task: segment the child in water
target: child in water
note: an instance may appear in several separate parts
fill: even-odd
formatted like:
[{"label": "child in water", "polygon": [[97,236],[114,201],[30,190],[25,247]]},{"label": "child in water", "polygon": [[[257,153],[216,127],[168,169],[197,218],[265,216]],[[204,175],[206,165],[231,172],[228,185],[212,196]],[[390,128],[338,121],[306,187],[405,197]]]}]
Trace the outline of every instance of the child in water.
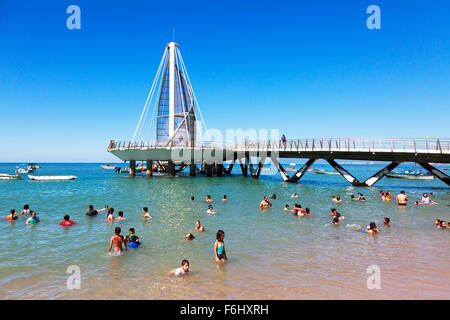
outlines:
[{"label": "child in water", "polygon": [[283,209],[284,211],[288,212],[292,212],[295,210],[291,210],[289,206],[289,204],[286,204],[284,208]]},{"label": "child in water", "polygon": [[192,233],[188,233],[185,237],[185,239],[189,241],[190,240],[194,239],[195,237]]},{"label": "child in water", "polygon": [[311,212],[310,214],[310,209],[309,208],[305,208],[305,215],[307,216],[311,216],[312,214]]},{"label": "child in water", "polygon": [[390,226],[390,219],[387,217],[385,217],[383,221],[384,225],[386,226]]},{"label": "child in water", "polygon": [[379,232],[379,230],[376,225],[375,222],[370,222],[370,223],[368,227],[364,232],[370,233],[372,233],[370,234]]},{"label": "child in water", "polygon": [[70,220],[70,216],[69,215],[65,215],[64,217],[64,221],[63,221],[58,225],[65,226],[71,226],[75,224],[76,224],[76,223]]},{"label": "child in water", "polygon": [[218,230],[216,236],[216,240],[214,244],[215,261],[218,262],[225,262],[227,259],[226,253],[224,245],[224,231],[220,230]]},{"label": "child in water", "polygon": [[195,229],[197,232],[201,232],[205,231],[205,228],[202,226],[201,225],[199,220],[197,220],[195,225]]},{"label": "child in water", "polygon": [[128,239],[130,239],[130,243],[128,245],[129,248],[138,248],[141,244],[138,237],[134,235],[133,235]]},{"label": "child in water", "polygon": [[226,195],[224,195],[222,201],[222,202],[226,202],[228,200]]},{"label": "child in water", "polygon": [[340,199],[340,195],[336,195],[338,196],[332,198],[332,201],[336,203],[338,203],[342,202],[341,197]]},{"label": "child in water", "polygon": [[205,211],[209,214],[215,214],[218,212],[214,211],[214,209],[212,205],[209,205],[207,211]]},{"label": "child in water", "polygon": [[125,220],[127,219],[123,217],[123,211],[119,211],[118,213],[118,217],[114,219],[119,221],[123,220]]},{"label": "child in water", "polygon": [[106,218],[106,221],[111,222],[114,220],[113,214],[114,212],[114,208],[109,208]]},{"label": "child in water", "polygon": [[152,217],[148,211],[148,207],[144,207],[143,210],[143,217],[147,219],[152,219]]},{"label": "child in water", "polygon": [[189,272],[189,261],[187,260],[182,260],[181,265],[181,267],[174,270],[170,272],[170,274],[174,274],[176,276],[181,276]]},{"label": "child in water", "polygon": [[40,221],[35,212],[33,210],[31,213],[31,217],[26,220],[26,224],[36,224]]}]

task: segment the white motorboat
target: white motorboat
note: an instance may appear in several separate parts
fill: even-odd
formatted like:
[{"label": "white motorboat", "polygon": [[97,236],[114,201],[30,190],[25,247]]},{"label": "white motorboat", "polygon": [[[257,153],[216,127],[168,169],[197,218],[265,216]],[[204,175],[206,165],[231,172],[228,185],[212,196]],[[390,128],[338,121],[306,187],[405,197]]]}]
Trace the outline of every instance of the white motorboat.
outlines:
[{"label": "white motorboat", "polygon": [[77,178],[77,177],[72,175],[66,176],[60,175],[62,176],[36,176],[28,175],[28,178],[31,180],[41,181],[60,180],[73,180]]},{"label": "white motorboat", "polygon": [[101,165],[101,168],[107,170],[113,170],[117,169],[117,166],[114,166],[110,164],[106,165]]},{"label": "white motorboat", "polygon": [[393,178],[413,179],[424,180],[433,180],[434,176],[430,174],[425,174],[420,171],[410,170],[406,170],[402,172],[400,171],[394,171],[387,174],[386,177]]}]

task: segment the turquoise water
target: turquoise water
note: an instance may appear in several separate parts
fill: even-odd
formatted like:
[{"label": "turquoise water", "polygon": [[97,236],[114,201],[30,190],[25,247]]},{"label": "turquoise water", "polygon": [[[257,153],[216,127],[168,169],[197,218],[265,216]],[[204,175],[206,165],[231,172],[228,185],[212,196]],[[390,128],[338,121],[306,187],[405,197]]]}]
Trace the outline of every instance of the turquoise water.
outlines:
[{"label": "turquoise water", "polygon": [[[72,181],[0,181],[0,216],[6,216],[12,207],[20,212],[26,202],[42,221],[36,225],[26,225],[24,216],[12,224],[0,219],[0,231],[6,241],[0,253],[0,299],[170,299],[349,299],[450,298],[448,269],[450,261],[447,251],[449,244],[450,231],[434,228],[434,218],[449,220],[450,193],[448,187],[439,180],[425,181],[383,179],[374,188],[358,188],[350,186],[341,176],[307,173],[298,184],[284,184],[279,176],[264,170],[259,180],[241,177],[237,166],[233,171],[234,176],[205,178],[181,176],[173,178],[162,176],[132,178],[99,168],[101,164],[54,164],[44,163],[35,175],[76,175],[79,179]],[[132,226],[144,245],[119,257],[111,257],[106,253],[115,226],[120,226],[124,235]],[[106,204],[124,212],[125,221],[107,224],[104,212],[93,218],[84,215],[89,204],[101,209]],[[229,260],[226,264],[215,264],[213,257],[213,246],[217,229],[225,230],[225,246]],[[379,190],[390,190],[394,196],[401,190],[405,190],[410,200],[409,206],[399,208],[394,202],[382,203],[378,196]],[[67,267],[75,264],[81,269],[81,290],[67,290]],[[381,269],[381,290],[368,290],[366,268],[375,264]],[[294,201],[312,209],[313,217],[298,218],[281,210],[287,202],[292,207]],[[348,165],[349,170],[363,180],[380,169],[378,165]],[[189,259],[192,273],[182,278],[167,276],[170,270],[178,267],[182,259]],[[433,192],[438,205],[426,207],[412,205],[413,200],[419,200],[423,192]],[[376,221],[381,231],[376,235],[368,235],[346,225],[366,226],[371,221]],[[346,219],[338,226],[325,226],[321,223],[330,222],[330,207],[336,207]],[[278,196],[270,210],[262,212],[257,208],[262,197],[274,193]],[[184,240],[184,235],[193,230],[196,219],[207,229],[191,241]],[[212,196],[217,214],[213,216],[206,215],[207,204],[202,200],[208,193]],[[67,229],[58,225],[66,213],[79,224]],[[350,195],[363,192],[368,202],[350,202]],[[16,164],[0,164],[0,173],[13,173]],[[153,219],[147,221],[139,214],[144,206],[149,207]],[[331,197],[339,193],[345,202],[333,205]],[[382,217],[390,217],[392,226],[388,228],[382,225]],[[228,203],[220,202],[224,193],[229,197]],[[314,165],[314,168],[333,170],[328,166]],[[293,191],[300,195],[296,200],[289,198]],[[196,201],[188,200],[195,195]]]}]

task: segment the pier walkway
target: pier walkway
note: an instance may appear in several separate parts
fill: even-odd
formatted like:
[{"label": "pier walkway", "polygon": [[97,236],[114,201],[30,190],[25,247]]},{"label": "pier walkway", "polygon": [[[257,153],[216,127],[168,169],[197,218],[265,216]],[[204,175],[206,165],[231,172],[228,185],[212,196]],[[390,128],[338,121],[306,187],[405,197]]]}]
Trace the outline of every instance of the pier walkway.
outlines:
[{"label": "pier walkway", "polygon": [[[206,142],[194,147],[184,146],[177,144],[160,142],[111,142],[108,146],[108,151],[122,160],[130,162],[130,176],[134,176],[136,161],[147,161],[147,177],[151,176],[155,161],[161,169],[170,175],[174,175],[189,166],[191,177],[201,172],[207,176],[222,176],[230,173],[237,160],[239,164],[243,175],[258,178],[266,160],[270,159],[279,171],[284,181],[288,182],[297,183],[316,160],[321,159],[326,161],[350,183],[355,186],[363,186],[370,187],[403,162],[415,162],[448,185],[450,185],[450,177],[431,164],[436,163],[450,163],[450,139],[397,139],[393,138],[351,139],[322,138],[318,139],[290,139],[285,142],[279,141],[248,141],[231,144],[218,144]],[[364,181],[360,181],[349,172],[336,162],[336,160],[354,160],[390,162],[387,166]],[[278,159],[307,159],[306,163],[290,177],[286,171],[280,163]],[[201,164],[201,169],[197,169],[197,164]]]}]

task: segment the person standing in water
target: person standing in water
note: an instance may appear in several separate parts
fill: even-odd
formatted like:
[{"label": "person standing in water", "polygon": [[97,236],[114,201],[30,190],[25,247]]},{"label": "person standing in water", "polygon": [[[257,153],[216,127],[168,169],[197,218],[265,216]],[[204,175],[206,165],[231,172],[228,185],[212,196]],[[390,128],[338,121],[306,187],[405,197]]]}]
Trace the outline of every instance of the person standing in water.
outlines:
[{"label": "person standing in water", "polygon": [[111,222],[114,220],[113,214],[114,212],[114,208],[109,208],[106,218],[106,221]]},{"label": "person standing in water", "polygon": [[[121,229],[120,227],[116,227],[115,230],[115,235],[111,238],[109,247],[108,252],[111,253],[111,250],[114,245],[114,251],[111,255],[117,256],[122,254],[124,250],[126,250],[126,242],[124,238],[120,235]],[[125,249],[123,248],[124,245]]]},{"label": "person standing in water", "polygon": [[27,219],[26,224],[36,224],[40,221],[36,214],[36,212],[32,211],[31,216],[31,217]]},{"label": "person standing in water", "polygon": [[270,207],[268,206],[272,206],[272,203],[269,201],[267,196],[264,196],[264,198],[260,203],[259,208],[262,209],[266,209]]},{"label": "person standing in water", "polygon": [[197,232],[201,232],[205,231],[205,228],[203,226],[202,227],[200,222],[198,219],[195,224],[195,229]]},{"label": "person standing in water", "polygon": [[406,192],[402,190],[400,193],[400,194],[397,195],[396,199],[398,203],[398,205],[404,206],[408,205],[407,204],[408,199],[405,193]]},{"label": "person standing in water", "polygon": [[18,219],[18,215],[17,217],[15,209],[11,209],[9,215],[5,217],[1,217],[4,218],[8,221],[13,221]]},{"label": "person standing in water", "polygon": [[20,215],[29,215],[33,212],[29,209],[29,205],[27,204],[25,204],[23,209],[20,213]]},{"label": "person standing in water", "polygon": [[143,217],[147,219],[152,219],[152,217],[148,211],[148,207],[144,207],[143,210]]},{"label": "person standing in water", "polygon": [[214,244],[215,261],[218,262],[225,262],[227,259],[226,253],[224,245],[224,235],[225,237],[224,231],[220,230],[218,230],[216,236],[216,240]]},{"label": "person standing in water", "polygon": [[205,200],[207,203],[211,203],[214,202],[211,198],[210,194],[209,196],[208,194],[205,199]]}]

